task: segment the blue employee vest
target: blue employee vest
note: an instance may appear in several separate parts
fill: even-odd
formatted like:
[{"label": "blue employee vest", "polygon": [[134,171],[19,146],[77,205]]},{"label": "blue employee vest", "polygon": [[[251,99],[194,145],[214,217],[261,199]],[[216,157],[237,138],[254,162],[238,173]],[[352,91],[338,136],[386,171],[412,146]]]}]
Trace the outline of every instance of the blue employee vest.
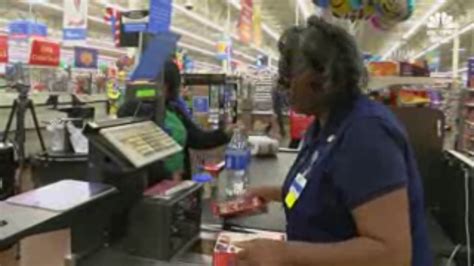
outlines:
[{"label": "blue employee vest", "polygon": [[296,202],[290,210],[284,202],[287,224],[288,240],[320,243],[332,243],[347,240],[357,236],[357,230],[351,211],[355,208],[382,195],[403,187],[407,188],[408,193],[412,240],[412,266],[429,266],[433,265],[425,221],[422,185],[415,158],[404,129],[391,112],[384,106],[361,95],[354,103],[351,108],[331,114],[324,130],[320,130],[319,123],[315,121],[305,136],[303,146],[283,185],[282,194],[285,199],[298,173],[306,173],[306,185]]}]

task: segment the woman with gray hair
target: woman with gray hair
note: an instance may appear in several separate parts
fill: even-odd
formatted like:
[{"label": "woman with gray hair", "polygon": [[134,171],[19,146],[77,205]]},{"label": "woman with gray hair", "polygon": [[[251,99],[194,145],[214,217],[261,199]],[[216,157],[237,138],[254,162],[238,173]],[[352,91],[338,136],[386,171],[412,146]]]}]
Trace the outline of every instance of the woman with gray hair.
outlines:
[{"label": "woman with gray hair", "polygon": [[370,100],[361,93],[366,74],[361,55],[353,38],[343,29],[312,16],[307,27],[294,27],[286,31],[280,41],[281,60],[280,65],[280,84],[289,90],[291,107],[297,112],[317,117],[303,139],[303,146],[282,187],[263,187],[251,189],[249,194],[260,197],[268,202],[273,201],[282,202],[286,213],[288,242],[257,240],[238,244],[243,250],[239,253],[240,265],[377,266],[433,266],[425,224],[422,186],[415,159],[404,129],[391,112],[382,105]]}]

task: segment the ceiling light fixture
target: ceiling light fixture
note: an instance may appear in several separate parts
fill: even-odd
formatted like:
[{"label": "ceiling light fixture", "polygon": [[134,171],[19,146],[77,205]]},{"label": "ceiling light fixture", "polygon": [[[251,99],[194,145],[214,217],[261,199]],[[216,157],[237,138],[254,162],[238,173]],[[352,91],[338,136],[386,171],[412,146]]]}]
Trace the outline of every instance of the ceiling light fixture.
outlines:
[{"label": "ceiling light fixture", "polygon": [[397,41],[382,57],[381,59],[383,60],[387,60],[389,56],[390,56],[397,50],[402,46],[402,42],[401,41]]},{"label": "ceiling light fixture", "polygon": [[310,14],[310,12],[308,8],[306,7],[305,0],[297,0],[297,2],[298,8],[301,13],[302,14],[305,21],[309,18]]},{"label": "ceiling light fixture", "polygon": [[433,15],[441,9],[446,2],[446,0],[439,0],[421,17],[423,18],[419,19],[411,29],[403,35],[402,39],[408,39],[412,37],[421,27],[425,25],[426,21]]},{"label": "ceiling light fixture", "polygon": [[427,53],[439,47],[444,44],[451,42],[453,39],[466,33],[474,29],[474,23],[472,23],[464,27],[456,33],[451,35],[451,36],[441,42],[439,42],[425,49],[419,53],[413,58],[416,59],[417,59],[421,57]]},{"label": "ceiling light fixture", "polygon": [[[402,39],[406,41],[406,40],[410,39],[413,35],[417,33],[420,28],[425,25],[426,21],[434,14],[440,10],[446,2],[446,0],[438,0],[417,22],[411,27],[409,31],[405,33],[402,37]],[[397,43],[392,46],[392,47],[388,49],[386,53],[382,56],[383,60],[386,60],[389,56],[403,45],[402,43]]]}]

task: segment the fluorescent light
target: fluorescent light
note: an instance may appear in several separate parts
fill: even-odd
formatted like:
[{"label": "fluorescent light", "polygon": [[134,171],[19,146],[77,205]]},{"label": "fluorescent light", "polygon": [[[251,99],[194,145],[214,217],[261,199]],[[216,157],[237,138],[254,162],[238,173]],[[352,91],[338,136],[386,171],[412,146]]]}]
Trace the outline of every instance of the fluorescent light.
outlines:
[{"label": "fluorescent light", "polygon": [[266,24],[262,24],[262,28],[264,32],[266,32],[269,36],[278,41],[280,37],[280,34],[278,34],[274,31],[267,25]]},{"label": "fluorescent light", "polygon": [[[434,14],[441,9],[446,1],[447,0],[438,0],[410,29],[409,31],[405,33],[402,37],[403,40],[407,40],[411,38],[421,27],[425,25],[426,21]],[[390,48],[387,51],[383,56],[382,59],[385,60],[394,52],[398,49],[403,45],[401,42],[397,42]]]},{"label": "fluorescent light", "polygon": [[190,37],[196,40],[198,40],[204,43],[208,44],[212,46],[216,46],[217,44],[217,42],[207,39],[201,36],[199,36],[193,33],[183,29],[172,26],[171,25],[171,30],[179,34]]},{"label": "fluorescent light", "polygon": [[402,46],[402,42],[400,41],[397,42],[382,56],[382,60],[385,60],[397,50]]},{"label": "fluorescent light", "polygon": [[439,47],[440,45],[440,43],[436,43],[425,49],[415,56],[414,59],[418,59],[419,58],[430,51],[431,51]]},{"label": "fluorescent light", "polygon": [[183,48],[188,49],[193,51],[198,52],[202,54],[215,57],[217,54],[216,52],[212,52],[212,51],[200,48],[186,43],[180,42],[178,45]]},{"label": "fluorescent light", "polygon": [[212,64],[207,62],[199,61],[197,61],[193,62],[197,65],[198,65],[211,68],[221,69],[223,67],[215,64]]},{"label": "fluorescent light", "polygon": [[244,58],[245,58],[253,62],[256,62],[257,58],[253,57],[239,51],[234,51],[235,54],[243,57]]},{"label": "fluorescent light", "polygon": [[453,39],[470,31],[474,29],[474,23],[472,23],[468,25],[459,30],[458,32],[453,34],[449,37],[442,41],[443,42],[436,43],[425,49],[415,56],[414,59],[417,59],[421,57],[426,54],[426,53],[435,49],[439,47],[443,44],[451,42]]},{"label": "fluorescent light", "polygon": [[197,14],[197,13],[191,11],[182,6],[179,5],[175,3],[173,3],[173,8],[183,13],[187,16],[209,27],[221,32],[225,32],[225,29],[212,22],[206,18]]},{"label": "fluorescent light", "polygon": [[403,39],[408,39],[418,31],[421,27],[425,25],[426,21],[433,15],[441,9],[446,2],[446,0],[439,0],[434,4],[433,4],[431,8],[423,15],[421,19],[419,19],[411,29],[403,35]]},{"label": "fluorescent light", "polygon": [[298,8],[301,13],[302,14],[305,21],[307,20],[310,15],[309,9],[306,7],[305,0],[297,0],[297,2]]}]

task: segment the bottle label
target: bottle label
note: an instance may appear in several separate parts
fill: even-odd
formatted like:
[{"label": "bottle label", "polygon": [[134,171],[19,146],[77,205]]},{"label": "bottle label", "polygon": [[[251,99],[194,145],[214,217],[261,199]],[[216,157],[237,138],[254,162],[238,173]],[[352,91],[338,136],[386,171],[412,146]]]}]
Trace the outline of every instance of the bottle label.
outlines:
[{"label": "bottle label", "polygon": [[240,153],[242,154],[236,153],[232,153],[230,154],[226,154],[226,169],[233,170],[244,170],[247,168],[249,161],[249,157],[248,159],[247,153]]}]

